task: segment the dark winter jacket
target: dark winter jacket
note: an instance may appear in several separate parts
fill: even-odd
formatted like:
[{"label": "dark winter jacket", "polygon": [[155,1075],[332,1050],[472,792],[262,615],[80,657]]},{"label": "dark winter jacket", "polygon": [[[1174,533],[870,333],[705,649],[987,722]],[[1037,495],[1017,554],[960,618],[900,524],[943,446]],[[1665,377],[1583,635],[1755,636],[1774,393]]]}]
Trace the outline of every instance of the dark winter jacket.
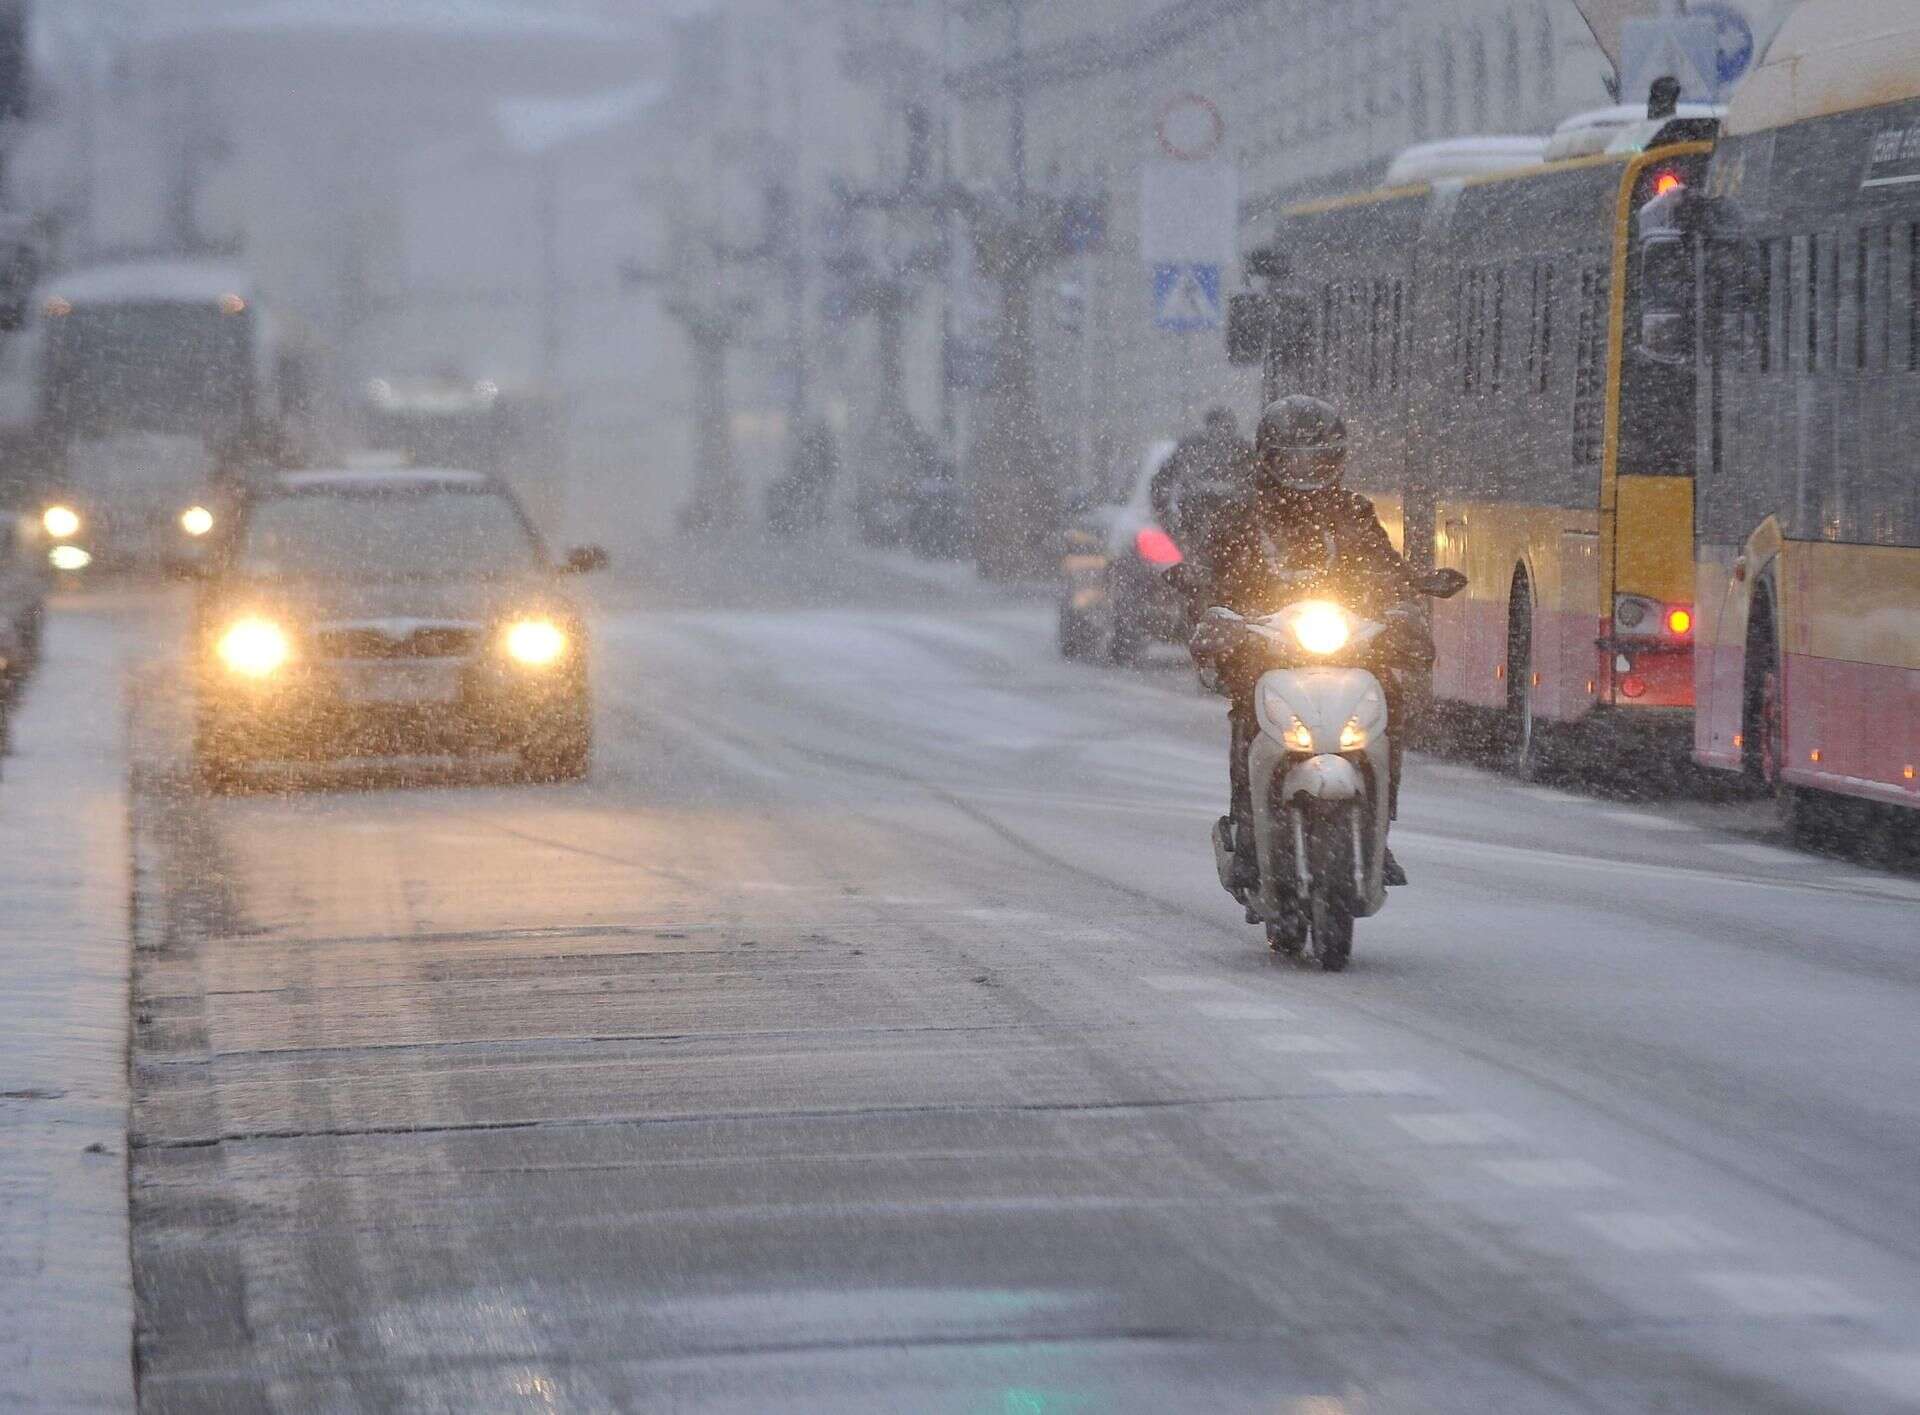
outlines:
[{"label": "dark winter jacket", "polygon": [[1212,522],[1225,509],[1243,499],[1252,489],[1250,446],[1237,437],[1204,431],[1183,437],[1150,482],[1149,500],[1155,519],[1184,550],[1190,550],[1208,535]]},{"label": "dark winter jacket", "polygon": [[1366,496],[1339,489],[1310,493],[1281,492],[1261,487],[1244,495],[1214,520],[1208,535],[1189,557],[1198,573],[1195,594],[1207,602],[1196,609],[1219,605],[1249,618],[1269,614],[1308,594],[1335,599],[1357,612],[1378,618],[1417,599],[1412,573],[1384,530]]}]

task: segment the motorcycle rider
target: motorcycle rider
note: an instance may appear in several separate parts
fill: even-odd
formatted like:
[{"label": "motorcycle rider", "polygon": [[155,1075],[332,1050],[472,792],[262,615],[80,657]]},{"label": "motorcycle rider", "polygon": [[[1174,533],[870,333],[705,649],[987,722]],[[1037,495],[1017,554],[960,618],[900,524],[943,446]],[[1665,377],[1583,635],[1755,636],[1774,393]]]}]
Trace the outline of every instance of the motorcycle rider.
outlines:
[{"label": "motorcycle rider", "polygon": [[1240,499],[1249,485],[1252,448],[1240,437],[1232,412],[1218,405],[1206,412],[1201,429],[1182,438],[1150,482],[1149,499],[1155,520],[1184,550],[1203,541],[1214,513]]},{"label": "motorcycle rider", "polygon": [[[1254,476],[1242,496],[1215,516],[1180,577],[1198,624],[1189,646],[1198,665],[1215,673],[1221,691],[1231,699],[1231,832],[1235,847],[1235,888],[1252,889],[1259,883],[1246,755],[1258,729],[1253,694],[1264,665],[1259,649],[1234,632],[1232,621],[1200,612],[1215,605],[1248,618],[1272,614],[1302,595],[1297,586],[1308,578],[1318,593],[1389,626],[1392,661],[1414,668],[1430,666],[1433,653],[1412,571],[1397,552],[1366,497],[1342,488],[1347,442],[1345,423],[1335,407],[1316,397],[1295,394],[1270,402],[1260,418],[1254,448]],[[1403,695],[1395,672],[1381,674],[1391,733],[1389,820],[1395,813],[1402,755]],[[1388,849],[1383,864],[1386,884],[1403,885],[1407,877]]]}]

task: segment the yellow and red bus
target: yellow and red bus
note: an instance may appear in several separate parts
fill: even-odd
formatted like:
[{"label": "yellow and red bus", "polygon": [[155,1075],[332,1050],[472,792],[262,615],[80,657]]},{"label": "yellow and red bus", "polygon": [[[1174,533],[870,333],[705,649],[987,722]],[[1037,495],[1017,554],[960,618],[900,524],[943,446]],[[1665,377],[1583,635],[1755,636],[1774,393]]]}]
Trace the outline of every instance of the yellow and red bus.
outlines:
[{"label": "yellow and red bus", "polygon": [[1808,0],[1791,15],[1731,105],[1704,191],[1678,229],[1692,245],[1697,302],[1666,317],[1692,330],[1699,389],[1696,758],[1709,766],[1748,773],[1776,792],[1790,824],[1804,821],[1810,791],[1920,808],[1920,13],[1885,0]]},{"label": "yellow and red bus", "polygon": [[1246,257],[1266,291],[1235,301],[1229,349],[1239,362],[1265,357],[1265,393],[1315,392],[1342,407],[1350,427],[1349,484],[1369,494],[1411,561],[1463,570],[1469,589],[1435,608],[1435,701],[1497,712],[1503,756],[1522,775],[1537,763],[1543,727],[1594,722],[1661,730],[1683,742],[1693,703],[1693,470],[1695,413],[1692,371],[1642,353],[1637,213],[1656,193],[1702,180],[1711,149],[1712,121],[1689,117],[1630,130],[1607,153],[1296,206],[1281,212],[1272,242]]}]

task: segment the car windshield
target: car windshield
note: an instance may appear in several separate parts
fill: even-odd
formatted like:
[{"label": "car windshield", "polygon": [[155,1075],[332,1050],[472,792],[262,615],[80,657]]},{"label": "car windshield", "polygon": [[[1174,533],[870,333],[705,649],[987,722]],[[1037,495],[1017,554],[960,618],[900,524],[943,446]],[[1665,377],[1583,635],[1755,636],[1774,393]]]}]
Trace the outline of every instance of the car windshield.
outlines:
[{"label": "car windshield", "polygon": [[273,496],[258,503],[250,513],[233,566],[239,573],[259,577],[311,577],[335,579],[441,579],[494,577],[527,573],[542,567],[540,548],[511,502],[497,491],[434,487],[392,490],[326,489]]}]

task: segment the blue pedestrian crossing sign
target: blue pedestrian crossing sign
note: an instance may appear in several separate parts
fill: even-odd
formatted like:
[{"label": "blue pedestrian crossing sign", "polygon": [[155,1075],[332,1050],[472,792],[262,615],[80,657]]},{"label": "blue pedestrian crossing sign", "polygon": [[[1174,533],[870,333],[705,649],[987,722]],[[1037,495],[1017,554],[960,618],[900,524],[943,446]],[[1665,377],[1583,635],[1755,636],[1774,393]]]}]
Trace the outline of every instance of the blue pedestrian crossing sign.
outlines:
[{"label": "blue pedestrian crossing sign", "polygon": [[1154,302],[1154,321],[1157,328],[1172,332],[1194,332],[1219,329],[1222,323],[1221,265],[1209,263],[1156,264],[1152,270]]}]

